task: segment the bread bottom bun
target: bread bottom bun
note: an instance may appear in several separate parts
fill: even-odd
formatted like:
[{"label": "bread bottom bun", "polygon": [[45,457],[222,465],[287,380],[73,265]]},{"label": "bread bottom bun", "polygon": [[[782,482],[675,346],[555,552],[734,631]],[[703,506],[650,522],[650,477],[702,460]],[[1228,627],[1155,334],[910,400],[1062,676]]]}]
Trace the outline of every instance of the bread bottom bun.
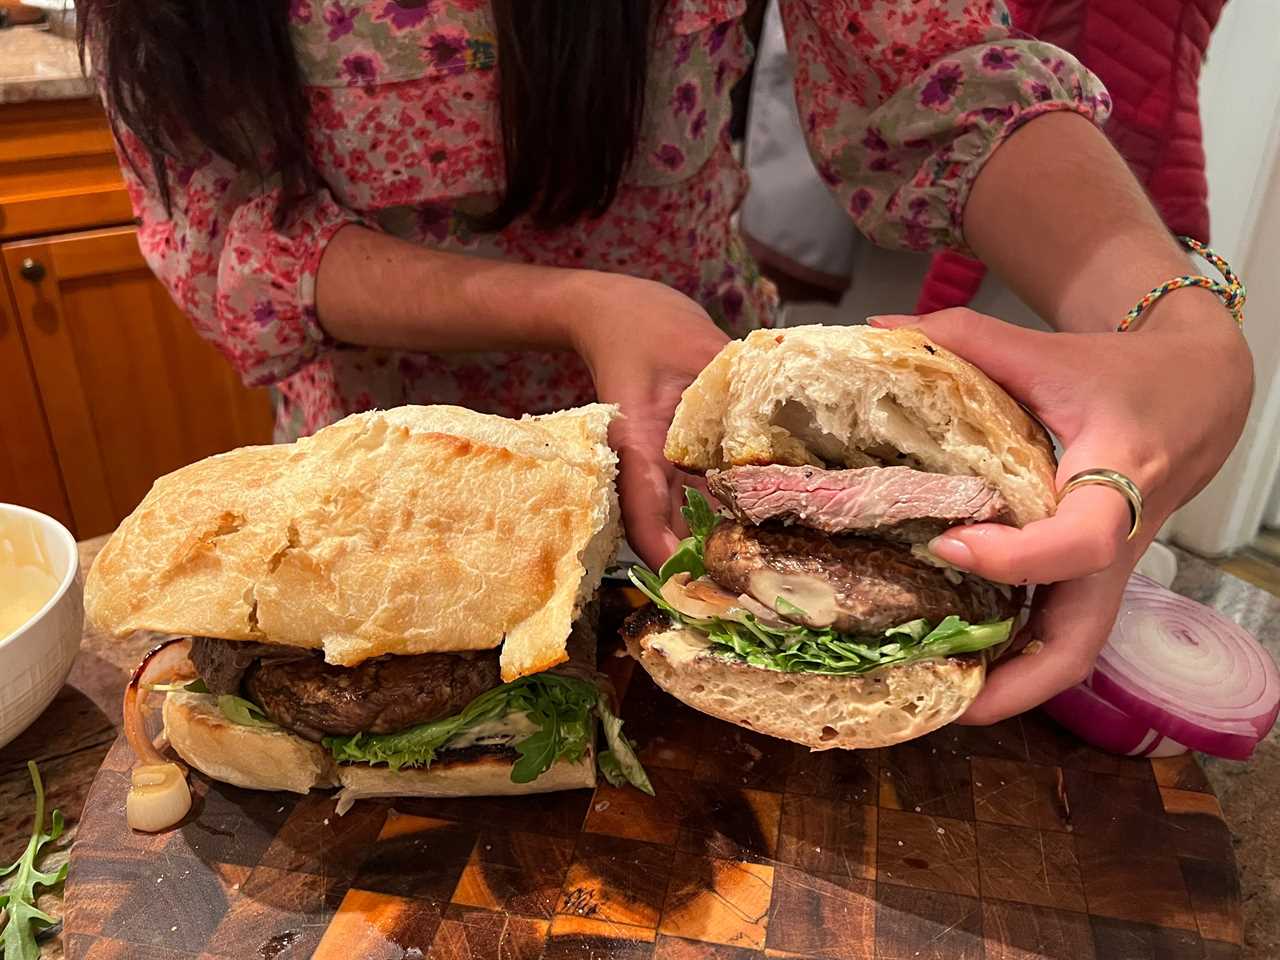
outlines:
[{"label": "bread bottom bun", "polygon": [[628,649],[661,688],[696,710],[768,735],[800,743],[814,750],[879,748],[921,736],[957,719],[983,688],[986,659],[976,656],[926,660],[882,669],[865,676],[841,676],[773,671],[713,654],[703,633],[674,623],[665,613],[651,607],[632,616],[623,629]]},{"label": "bread bottom bun", "polygon": [[512,761],[501,755],[470,754],[452,762],[446,753],[428,769],[403,769],[398,771],[361,764],[337,765],[324,747],[281,729],[246,726],[227,720],[211,696],[178,692],[166,696],[162,714],[168,742],[184,761],[211,778],[245,788],[306,793],[313,788],[344,787],[339,797],[339,812],[343,812],[357,799],[368,797],[444,797],[531,794],[595,786],[595,748],[589,748],[581,760],[574,763],[558,762],[530,784],[511,782]]}]

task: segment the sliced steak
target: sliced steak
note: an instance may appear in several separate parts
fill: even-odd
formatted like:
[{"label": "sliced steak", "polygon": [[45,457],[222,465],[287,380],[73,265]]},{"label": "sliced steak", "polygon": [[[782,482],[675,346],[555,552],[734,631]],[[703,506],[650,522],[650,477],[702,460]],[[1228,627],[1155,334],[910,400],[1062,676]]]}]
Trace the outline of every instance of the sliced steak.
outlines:
[{"label": "sliced steak", "polygon": [[240,694],[244,674],[257,660],[297,660],[315,656],[311,651],[275,644],[232,641],[202,637],[193,637],[189,657],[210,692],[216,694]]},{"label": "sliced steak", "polygon": [[713,494],[744,522],[754,524],[776,519],[832,534],[860,533],[909,542],[926,542],[952,526],[977,522],[1011,522],[1012,516],[1001,494],[980,477],[933,474],[903,466],[829,470],[816,467],[770,465],[737,467],[707,474],[708,485]]},{"label": "sliced steak", "polygon": [[346,736],[358,733],[391,733],[456,714],[476,697],[501,683],[498,651],[478,653],[395,655],[370,659],[352,668],[327,664],[319,655],[292,661],[261,660],[245,674],[244,689],[248,698],[259,704],[270,719],[313,741],[328,735]]},{"label": "sliced steak", "polygon": [[756,527],[722,520],[706,540],[704,559],[708,575],[729,591],[748,594],[772,609],[779,596],[794,606],[778,611],[793,621],[853,634],[873,634],[920,617],[936,623],[952,613],[974,624],[1012,617],[1021,604],[1021,591],[1001,587],[977,577],[942,570],[914,558],[908,546],[876,539],[829,535],[797,527]]}]

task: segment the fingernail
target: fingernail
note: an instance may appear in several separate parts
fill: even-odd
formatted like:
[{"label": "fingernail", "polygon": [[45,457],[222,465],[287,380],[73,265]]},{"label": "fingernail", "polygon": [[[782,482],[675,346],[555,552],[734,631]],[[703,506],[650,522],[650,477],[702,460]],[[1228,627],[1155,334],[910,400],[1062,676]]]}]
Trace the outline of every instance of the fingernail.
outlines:
[{"label": "fingernail", "polygon": [[937,557],[955,566],[967,568],[971,566],[973,558],[971,549],[967,544],[955,537],[944,534],[931,540],[928,545],[928,550]]},{"label": "fingernail", "polygon": [[873,327],[881,329],[892,329],[912,323],[916,318],[911,316],[893,315],[874,315],[866,318],[866,323]]}]

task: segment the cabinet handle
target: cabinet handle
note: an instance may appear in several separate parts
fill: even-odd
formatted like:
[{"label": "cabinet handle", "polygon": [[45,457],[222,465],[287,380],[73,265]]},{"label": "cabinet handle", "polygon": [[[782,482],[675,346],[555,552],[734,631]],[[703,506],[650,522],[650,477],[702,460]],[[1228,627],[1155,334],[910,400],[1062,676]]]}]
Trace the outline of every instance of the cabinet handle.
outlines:
[{"label": "cabinet handle", "polygon": [[22,277],[32,283],[39,283],[44,277],[46,272],[44,266],[38,261],[32,258],[25,258],[20,265],[20,273]]}]

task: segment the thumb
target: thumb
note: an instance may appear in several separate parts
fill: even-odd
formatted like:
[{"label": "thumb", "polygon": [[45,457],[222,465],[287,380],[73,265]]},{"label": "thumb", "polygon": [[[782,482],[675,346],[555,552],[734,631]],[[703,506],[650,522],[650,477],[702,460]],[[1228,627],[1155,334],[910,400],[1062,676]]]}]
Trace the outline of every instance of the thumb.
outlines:
[{"label": "thumb", "polygon": [[1016,398],[1030,406],[1034,406],[1034,396],[1049,354],[1060,347],[1063,336],[1028,329],[964,308],[952,308],[917,317],[904,315],[873,316],[868,318],[868,324],[879,329],[911,328],[919,331],[936,344],[972,363]]}]

